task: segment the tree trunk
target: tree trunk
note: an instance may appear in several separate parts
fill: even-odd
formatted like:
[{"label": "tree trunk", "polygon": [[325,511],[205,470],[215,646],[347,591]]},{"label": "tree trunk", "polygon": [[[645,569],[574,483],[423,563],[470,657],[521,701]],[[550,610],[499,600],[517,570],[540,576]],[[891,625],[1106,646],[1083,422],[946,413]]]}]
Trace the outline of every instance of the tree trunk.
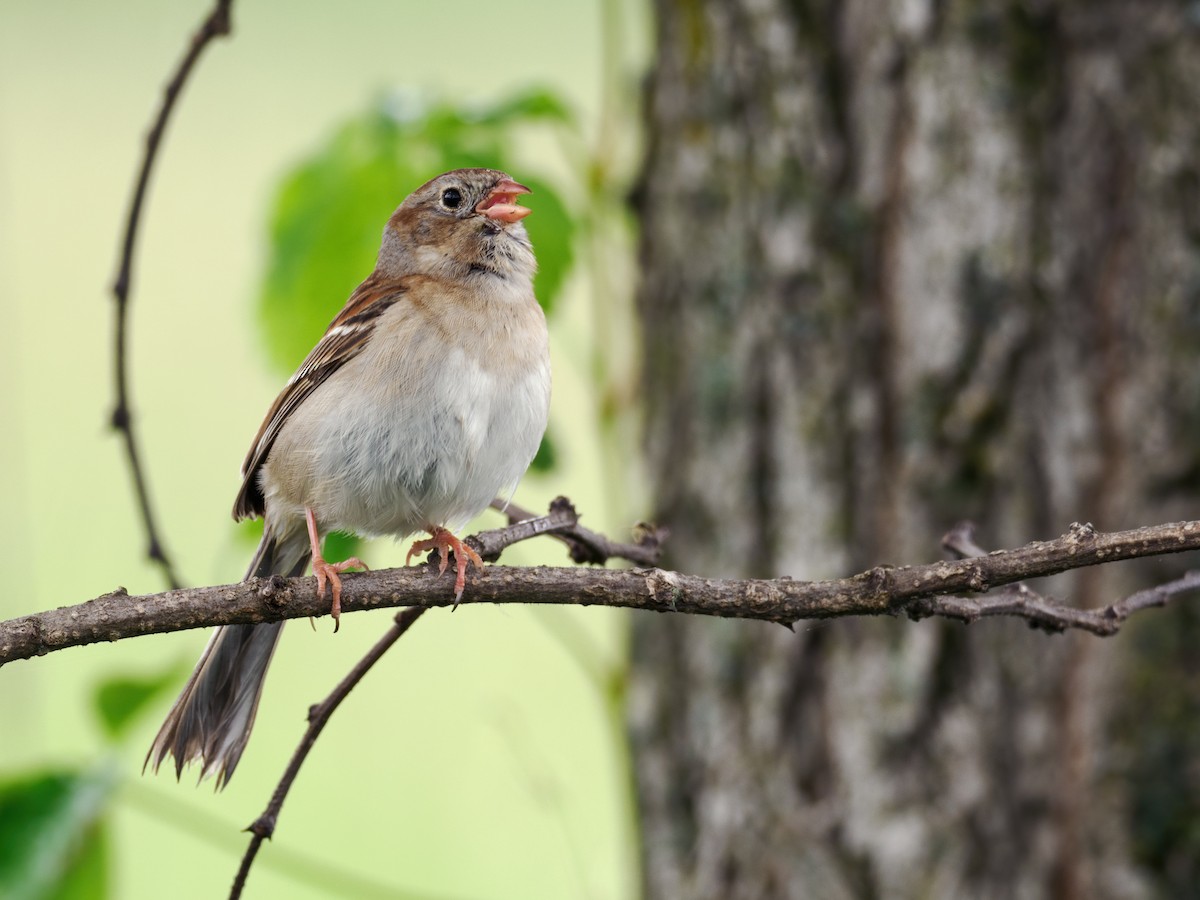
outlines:
[{"label": "tree trunk", "polygon": [[[656,0],[657,54],[646,95],[648,153],[634,199],[640,216],[647,452],[658,521],[672,530],[667,566],[714,576],[829,578],[875,565],[935,560],[941,533],[969,517],[992,548],[1058,535],[1074,520],[1110,529],[1184,517],[1200,492],[1200,141],[1200,22],[1187,4],[1092,2],[881,3],[789,0]],[[847,621],[800,627],[648,616],[636,620],[630,719],[643,830],[645,888],[648,898],[1116,898],[1195,890],[1200,776],[1169,716],[1197,709],[1197,620],[1183,609],[1113,640],[1038,634],[1015,622]],[[1108,601],[1178,563],[1152,571],[1103,568],[1053,580],[1044,588],[1086,606]],[[1166,777],[1170,828],[1140,798]],[[1148,751],[1133,726],[1161,736],[1168,750]],[[1187,688],[1170,687],[1185,663],[1193,674]],[[1155,710],[1167,690],[1174,714]]]}]

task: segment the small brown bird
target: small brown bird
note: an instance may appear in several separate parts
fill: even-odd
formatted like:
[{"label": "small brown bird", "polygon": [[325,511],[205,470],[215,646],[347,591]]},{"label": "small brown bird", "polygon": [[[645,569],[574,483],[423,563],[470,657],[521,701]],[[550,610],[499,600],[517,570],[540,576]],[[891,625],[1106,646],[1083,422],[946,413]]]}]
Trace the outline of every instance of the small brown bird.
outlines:
[{"label": "small brown bird", "polygon": [[[531,285],[537,265],[522,220],[531,211],[516,201],[529,190],[500,171],[464,168],[435,178],[408,196],[386,224],[375,271],[361,283],[270,408],[243,465],[243,483],[234,506],[234,519],[264,516],[264,534],[246,576],[301,575],[310,559],[321,597],[330,584],[334,622],[340,617],[341,572],[364,565],[357,559],[329,564],[321,556],[321,536],[331,530],[402,537],[425,529],[431,538],[416,542],[409,554],[439,548],[443,572],[449,550],[456,558],[455,598],[464,590],[468,559],[480,568],[483,562],[452,533],[518,482],[537,450],[547,424],[551,381],[546,322]],[[177,777],[187,762],[202,761],[201,779],[215,773],[220,788],[230,779],[246,745],[282,623],[218,627],[146,756],[156,770],[168,754],[174,755]]]}]

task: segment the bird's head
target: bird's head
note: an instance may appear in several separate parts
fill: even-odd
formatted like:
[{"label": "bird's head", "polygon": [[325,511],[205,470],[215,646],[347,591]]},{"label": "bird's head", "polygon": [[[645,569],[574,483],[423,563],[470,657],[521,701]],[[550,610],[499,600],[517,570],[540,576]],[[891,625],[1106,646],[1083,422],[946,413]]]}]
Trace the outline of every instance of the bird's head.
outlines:
[{"label": "bird's head", "polygon": [[453,277],[532,277],[537,265],[522,221],[532,210],[517,203],[518,196],[532,192],[503,172],[489,169],[459,169],[436,177],[409,195],[387,222],[377,268],[388,275],[426,274]]}]

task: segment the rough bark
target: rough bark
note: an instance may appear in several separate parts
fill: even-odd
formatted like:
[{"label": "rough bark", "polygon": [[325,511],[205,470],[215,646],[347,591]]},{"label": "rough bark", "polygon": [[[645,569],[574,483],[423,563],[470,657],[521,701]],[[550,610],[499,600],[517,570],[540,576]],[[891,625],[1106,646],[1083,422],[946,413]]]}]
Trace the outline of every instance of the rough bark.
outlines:
[{"label": "rough bark", "polygon": [[[1059,539],[991,553],[970,549],[961,559],[904,567],[881,566],[847,578],[819,581],[781,579],[719,580],[654,568],[618,569],[489,566],[473,573],[470,595],[460,598],[445,589],[449,574],[433,559],[425,566],[357,572],[345,580],[341,597],[341,612],[405,606],[429,608],[482,603],[562,604],[615,607],[663,613],[761,620],[792,628],[798,622],[842,617],[900,615],[916,620],[938,615],[966,623],[997,616],[1021,618],[1030,626],[1053,634],[1074,628],[1105,638],[1116,634],[1133,614],[1166,605],[1175,597],[1200,591],[1200,569],[1099,608],[1082,609],[1043,598],[1024,584],[1029,579],[1123,560],[1200,550],[1200,520],[1105,533],[1077,523]],[[180,589],[137,597],[121,589],[84,602],[0,622],[0,665],[88,644],[218,625],[254,625],[329,614],[330,600],[317,590],[314,578],[273,575],[232,584]],[[558,534],[589,554],[624,550],[634,557],[646,554],[649,545],[616,545],[577,526],[570,506],[568,518],[543,517],[470,536],[466,542],[488,559],[486,551],[562,527]]]},{"label": "rough bark", "polygon": [[[940,534],[961,517],[979,520],[992,547],[1059,533],[1074,519],[1109,528],[1182,517],[1200,489],[1200,370],[1193,364],[1200,328],[1200,30],[1185,4],[1094,2],[881,3],[790,0],[656,0],[657,52],[646,93],[648,155],[634,199],[640,218],[646,443],[658,521],[673,531],[665,565],[707,576],[826,578],[881,563],[930,557]],[[1178,733],[1154,719],[1153,698],[1187,643],[1130,639],[1099,647],[1085,636],[1047,638],[1010,623],[832,622],[789,633],[763,624],[640,617],[635,626],[631,727],[644,833],[644,877],[649,898],[892,897],[1139,897],[1196,883],[1184,827],[1197,816],[1198,775],[1173,771],[1174,831],[1162,832],[1140,800],[1157,763],[1128,733],[1131,697],[1146,705],[1140,723],[1169,742],[1165,760],[1185,759]],[[1099,606],[1149,576],[1109,567],[1060,577],[1048,590]],[[1195,681],[1171,695],[1194,711]],[[1143,645],[1160,654],[1152,671],[1137,659]],[[1167,628],[1198,628],[1185,611]],[[1141,693],[1123,689],[1132,672]]]}]

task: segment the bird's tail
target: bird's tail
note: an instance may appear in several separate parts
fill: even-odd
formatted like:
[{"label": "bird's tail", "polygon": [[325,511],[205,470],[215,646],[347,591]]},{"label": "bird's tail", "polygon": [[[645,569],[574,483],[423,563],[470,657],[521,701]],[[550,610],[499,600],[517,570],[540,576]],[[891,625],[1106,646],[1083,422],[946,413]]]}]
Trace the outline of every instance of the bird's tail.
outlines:
[{"label": "bird's tail", "polygon": [[[216,628],[191,676],[167,716],[144,762],[156,771],[168,754],[174,756],[176,773],[179,778],[186,763],[201,760],[201,781],[215,773],[218,790],[231,778],[250,735],[268,667],[283,626],[283,622],[254,625],[229,625]],[[310,557],[307,540],[278,540],[265,531],[245,578],[278,574],[293,576],[303,574]]]}]

